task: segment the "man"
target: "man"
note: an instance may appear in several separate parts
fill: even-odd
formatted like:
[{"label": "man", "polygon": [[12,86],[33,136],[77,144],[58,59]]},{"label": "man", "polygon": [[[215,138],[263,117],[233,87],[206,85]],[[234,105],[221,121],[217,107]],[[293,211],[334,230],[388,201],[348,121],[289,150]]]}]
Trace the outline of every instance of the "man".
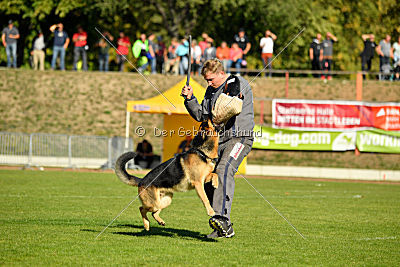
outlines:
[{"label": "man", "polygon": [[18,29],[13,25],[13,21],[9,19],[8,24],[8,26],[3,29],[2,34],[2,42],[5,48],[6,48],[7,62],[7,67],[10,67],[17,68],[17,41],[20,37],[20,35]]},{"label": "man", "polygon": [[132,48],[132,51],[135,58],[138,58],[137,64],[138,66],[138,72],[142,73],[142,72],[146,70],[146,69],[149,64],[149,59],[151,59],[150,48],[151,50],[153,49],[149,47],[149,42],[147,38],[146,34],[142,33],[139,39],[135,41],[135,42]]},{"label": "man", "polygon": [[165,64],[164,69],[165,74],[172,74],[177,75],[179,70],[179,59],[176,53],[177,47],[178,49],[179,44],[176,38],[175,37],[171,39],[171,44],[168,48],[168,50],[165,50],[164,59]]},{"label": "man", "polygon": [[189,43],[186,39],[182,39],[176,50],[176,53],[179,58],[179,74],[182,75],[183,75],[187,74],[188,68],[189,47]]},{"label": "man", "polygon": [[155,43],[155,39],[156,35],[153,33],[152,33],[148,36],[149,50],[151,57],[150,61],[151,71],[152,74],[156,74],[157,73],[156,69],[157,63],[156,53],[158,50],[158,45],[159,44]]},{"label": "man", "polygon": [[43,38],[43,33],[39,30],[36,37],[34,39],[32,43],[32,49],[31,54],[33,57],[33,67],[36,71],[37,70],[39,69],[43,71],[44,69],[45,51],[44,53],[45,46],[44,37]]},{"label": "man", "polygon": [[119,36],[119,38],[117,42],[118,43],[117,52],[117,63],[119,66],[119,71],[121,71],[122,72],[124,68],[124,63],[129,53],[129,49],[131,44],[128,36],[125,36],[124,32],[120,31]]},{"label": "man", "polygon": [[380,60],[380,72],[388,73],[391,69],[390,62],[390,58],[393,58],[393,52],[391,48],[391,42],[390,44],[391,37],[390,35],[386,35],[385,39],[381,40],[379,44],[376,49],[378,56],[379,54]]},{"label": "man", "polygon": [[78,25],[78,32],[73,35],[74,49],[74,61],[73,59],[74,70],[77,70],[77,61],[78,63],[80,57],[82,57],[82,69],[86,71],[87,71],[88,67],[87,66],[87,55],[86,51],[88,50],[87,41],[87,34],[80,25],[79,27]]},{"label": "man", "polygon": [[145,168],[148,169],[150,168],[153,162],[154,158],[153,149],[151,144],[145,139],[140,143],[139,142],[136,149],[137,155],[134,160],[136,165],[139,165],[140,167],[140,162],[142,161],[146,162],[146,164]]},{"label": "man", "polygon": [[254,126],[254,121],[253,98],[252,91],[247,81],[241,77],[230,76],[224,72],[223,65],[221,61],[217,59],[211,59],[204,63],[201,73],[208,85],[205,94],[204,99],[200,105],[193,93],[193,89],[189,86],[185,86],[182,90],[182,94],[185,98],[184,103],[190,115],[197,121],[203,121],[208,118],[212,118],[212,109],[217,99],[225,88],[233,78],[237,82],[243,96],[243,104],[241,113],[229,119],[221,129],[218,152],[218,159],[215,171],[219,178],[219,185],[216,190],[208,183],[206,187],[207,195],[214,210],[217,215],[209,219],[219,223],[223,229],[211,226],[214,231],[206,237],[211,238],[216,238],[221,237],[221,230],[225,231],[225,237],[233,237],[234,233],[230,219],[231,209],[234,191],[234,175],[238,167],[246,155],[250,152],[253,141],[252,131]]},{"label": "man", "polygon": [[241,48],[243,52],[243,56],[241,64],[243,67],[247,67],[246,56],[251,48],[251,44],[248,38],[245,34],[245,32],[244,28],[240,28],[238,34],[237,33],[234,37],[233,43],[237,43],[239,47],[240,48]]},{"label": "man", "polygon": [[[337,39],[332,33],[328,32],[326,34],[326,39],[322,42],[323,52],[323,70],[329,72],[331,69],[333,54],[333,42],[337,42]],[[333,78],[332,77],[329,73],[327,76],[327,80],[331,80]],[[325,79],[325,75],[320,76],[323,80]]]},{"label": "man", "polygon": [[[260,42],[260,46],[262,50],[261,56],[263,63],[264,67],[264,69],[267,65],[269,69],[269,77],[273,76],[271,72],[272,68],[272,64],[273,50],[274,42],[277,38],[277,36],[269,30],[266,30],[265,35],[265,37],[261,38]],[[265,76],[267,76],[267,73],[265,73]]]},{"label": "man", "polygon": [[59,24],[55,24],[50,27],[50,31],[54,33],[53,55],[52,57],[51,68],[53,71],[56,67],[56,62],[58,55],[59,53],[60,55],[60,68],[61,70],[65,70],[65,52],[69,44],[70,40],[68,36],[66,31],[63,30],[63,24],[61,23],[57,23]]},{"label": "man", "polygon": [[[374,34],[362,34],[362,38],[364,42],[364,48],[361,54],[362,67],[362,71],[370,71],[371,69],[371,65],[377,45],[374,40],[375,37]],[[365,73],[363,76],[364,80],[365,78]]]},{"label": "man", "polygon": [[225,71],[229,70],[228,69],[230,57],[230,49],[225,41],[221,41],[221,46],[217,47],[216,52],[216,57],[223,62],[223,66]]},{"label": "man", "polygon": [[[230,73],[230,69],[233,68],[240,69],[243,56],[243,52],[241,48],[239,47],[237,43],[233,43],[231,48],[230,50],[228,68],[228,73]],[[240,75],[240,72],[237,72],[237,75]]]},{"label": "man", "polygon": [[[99,71],[103,71],[107,72],[109,69],[109,51],[110,47],[109,43],[103,38],[100,38],[98,43],[97,45],[99,48],[99,55],[98,53],[99,59],[98,57],[99,63]],[[110,40],[108,41],[112,42],[114,39],[114,37],[108,32],[106,32],[102,34]]]},{"label": "man", "polygon": [[[321,64],[323,57],[323,47],[321,43],[321,35],[322,34],[318,33],[315,40],[314,38],[313,41],[310,46],[309,53],[309,55],[312,67],[312,70],[319,71],[321,70]],[[313,74],[314,77],[318,77],[321,75],[317,74]]]}]

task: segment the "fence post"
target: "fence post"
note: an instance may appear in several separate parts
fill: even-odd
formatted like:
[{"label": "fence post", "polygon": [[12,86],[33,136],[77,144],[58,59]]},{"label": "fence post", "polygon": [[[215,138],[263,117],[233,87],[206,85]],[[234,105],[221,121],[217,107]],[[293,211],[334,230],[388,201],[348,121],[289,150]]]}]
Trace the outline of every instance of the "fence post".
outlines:
[{"label": "fence post", "polygon": [[69,168],[72,168],[72,136],[69,136],[68,139],[68,156]]},{"label": "fence post", "polygon": [[264,114],[263,115],[264,106],[264,102],[262,99],[260,102],[260,124],[263,124],[264,122],[264,118],[263,120]]},{"label": "fence post", "polygon": [[111,136],[108,140],[108,169],[111,169],[112,167],[112,152],[111,154],[112,146],[112,139]]},{"label": "fence post", "polygon": [[358,72],[357,74],[356,81],[356,100],[358,101],[362,101],[363,82],[363,79],[362,72]]},{"label": "fence post", "polygon": [[32,141],[33,143],[33,134],[30,134],[29,143],[29,147],[28,162],[28,167],[30,167],[32,163],[32,159],[33,149],[32,145],[33,147]]},{"label": "fence post", "polygon": [[285,97],[288,98],[289,81],[289,73],[287,70],[285,73],[286,86],[285,84]]}]

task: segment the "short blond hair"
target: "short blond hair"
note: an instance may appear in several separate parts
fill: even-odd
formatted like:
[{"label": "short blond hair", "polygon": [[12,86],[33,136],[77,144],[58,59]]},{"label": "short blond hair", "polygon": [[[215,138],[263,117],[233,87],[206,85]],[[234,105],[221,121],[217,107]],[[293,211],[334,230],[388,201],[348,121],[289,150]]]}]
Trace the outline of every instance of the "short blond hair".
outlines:
[{"label": "short blond hair", "polygon": [[210,73],[217,73],[224,70],[222,62],[218,59],[216,58],[212,58],[214,59],[210,59],[204,62],[201,72],[201,75],[204,76]]}]

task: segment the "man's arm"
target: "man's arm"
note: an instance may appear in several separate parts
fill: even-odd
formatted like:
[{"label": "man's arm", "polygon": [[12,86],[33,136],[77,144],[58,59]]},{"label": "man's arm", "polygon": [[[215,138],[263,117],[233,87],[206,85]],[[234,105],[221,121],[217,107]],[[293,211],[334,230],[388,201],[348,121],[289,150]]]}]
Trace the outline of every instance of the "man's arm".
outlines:
[{"label": "man's arm", "polygon": [[309,56],[311,61],[313,61],[314,57],[313,59],[313,50],[311,47],[309,50]]},{"label": "man's arm", "polygon": [[191,86],[187,86],[185,85],[182,90],[182,95],[186,97],[185,98],[184,104],[189,113],[195,120],[200,122],[205,120],[208,116],[209,113],[207,112],[206,107],[209,103],[207,99],[205,97],[201,105],[199,104],[197,100],[194,96],[193,94],[193,90]]},{"label": "man's arm", "polygon": [[274,33],[270,32],[270,34],[271,38],[275,41],[277,38],[277,37]]},{"label": "man's arm", "polygon": [[332,34],[333,33],[328,32],[329,35],[331,39],[335,42],[337,42],[337,37]]},{"label": "man's arm", "polygon": [[5,36],[6,36],[4,32],[2,35],[2,42],[5,48],[7,45],[6,40]]},{"label": "man's arm", "polygon": [[380,44],[376,47],[376,51],[378,55],[383,56],[384,56],[382,50],[381,49],[381,45]]},{"label": "man's arm", "polygon": [[370,34],[362,34],[362,36],[361,36],[364,42],[365,41],[369,38],[370,38]]},{"label": "man's arm", "polygon": [[67,38],[65,44],[64,45],[64,49],[68,49],[67,48],[70,42],[70,38]]},{"label": "man's arm", "polygon": [[246,45],[246,47],[244,51],[245,56],[249,51],[251,48],[251,44],[249,41]]},{"label": "man's arm", "polygon": [[51,32],[54,32],[58,25],[59,24],[55,24],[51,26],[49,27],[51,28],[49,28]]},{"label": "man's arm", "polygon": [[320,52],[319,61],[322,61],[323,59],[323,49],[321,49]]}]

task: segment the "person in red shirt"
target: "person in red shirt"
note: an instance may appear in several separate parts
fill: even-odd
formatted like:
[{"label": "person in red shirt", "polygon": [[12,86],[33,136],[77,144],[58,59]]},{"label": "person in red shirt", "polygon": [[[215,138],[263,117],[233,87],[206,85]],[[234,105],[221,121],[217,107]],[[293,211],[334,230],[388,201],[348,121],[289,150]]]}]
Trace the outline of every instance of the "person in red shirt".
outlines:
[{"label": "person in red shirt", "polygon": [[223,65],[225,71],[227,71],[229,65],[230,55],[230,49],[225,41],[224,40],[218,48],[217,47],[216,54],[217,58],[222,61]]},{"label": "person in red shirt", "polygon": [[204,52],[205,48],[206,50],[207,44],[207,43],[211,42],[211,43],[215,41],[206,33],[204,31],[202,34],[202,41],[200,41],[198,45],[199,45],[202,51],[203,54]]},{"label": "person in red shirt", "polygon": [[[229,68],[232,67],[238,69],[240,69],[243,56],[243,50],[239,47],[237,43],[233,43],[232,46],[232,48],[230,50],[230,55]],[[240,72],[237,72],[237,75],[240,75]]]},{"label": "person in red shirt", "polygon": [[86,51],[88,50],[87,41],[87,34],[80,25],[79,27],[78,25],[78,32],[74,34],[72,39],[74,43],[74,61],[73,59],[74,70],[77,70],[77,62],[78,62],[81,55],[82,55],[82,69],[86,71],[87,71],[87,56]]},{"label": "person in red shirt", "polygon": [[130,45],[131,45],[129,37],[125,36],[124,32],[121,31],[119,35],[121,37],[118,39],[117,56],[117,63],[119,66],[119,71],[123,71],[125,59],[127,58],[129,51]]}]

